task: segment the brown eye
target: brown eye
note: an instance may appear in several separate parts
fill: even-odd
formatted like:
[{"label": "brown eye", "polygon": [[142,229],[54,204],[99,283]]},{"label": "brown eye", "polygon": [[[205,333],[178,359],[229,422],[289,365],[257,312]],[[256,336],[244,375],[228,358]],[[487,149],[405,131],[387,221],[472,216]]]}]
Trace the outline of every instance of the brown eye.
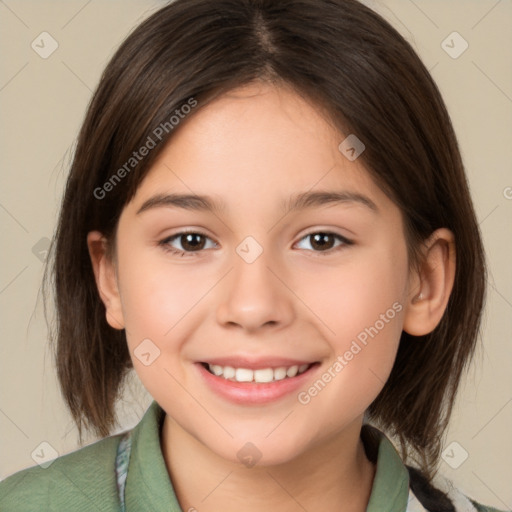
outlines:
[{"label": "brown eye", "polygon": [[158,243],[167,251],[182,256],[193,256],[198,255],[205,249],[217,248],[217,244],[209,237],[199,232],[181,232],[167,238]]},{"label": "brown eye", "polygon": [[311,233],[303,237],[298,244],[300,249],[305,249],[309,251],[328,254],[349,245],[353,245],[353,242],[338,234],[327,232],[314,232],[316,233]]},{"label": "brown eye", "polygon": [[196,233],[186,233],[188,234],[183,234],[179,236],[180,241],[182,246],[185,251],[192,251],[199,250],[203,249],[206,243],[205,237],[203,235]]},{"label": "brown eye", "polygon": [[334,247],[335,240],[335,236],[333,234],[325,233],[317,233],[312,235],[309,235],[310,239],[311,246],[316,250],[320,250],[321,251],[330,249]]}]

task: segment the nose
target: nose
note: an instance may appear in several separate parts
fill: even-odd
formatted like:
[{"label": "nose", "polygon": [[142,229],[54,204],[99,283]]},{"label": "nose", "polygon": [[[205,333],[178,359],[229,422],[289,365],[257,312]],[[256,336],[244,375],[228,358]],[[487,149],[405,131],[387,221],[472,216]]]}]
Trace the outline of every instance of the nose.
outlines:
[{"label": "nose", "polygon": [[283,282],[284,281],[274,262],[270,261],[265,251],[252,263],[247,262],[236,254],[234,256],[234,267],[225,281],[221,296],[221,300],[217,308],[217,322],[226,327],[236,327],[251,332],[271,328],[278,329],[290,324],[294,318],[293,295]]}]

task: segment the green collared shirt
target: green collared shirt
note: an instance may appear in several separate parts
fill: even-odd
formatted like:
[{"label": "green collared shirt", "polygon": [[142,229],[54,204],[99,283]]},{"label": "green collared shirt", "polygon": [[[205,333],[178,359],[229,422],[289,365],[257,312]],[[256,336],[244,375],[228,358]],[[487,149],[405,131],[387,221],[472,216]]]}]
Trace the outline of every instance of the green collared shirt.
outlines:
[{"label": "green collared shirt", "polygon": [[[109,437],[56,459],[46,468],[35,466],[16,473],[0,483],[0,510],[4,512],[97,511],[106,512],[122,510],[121,503],[124,498],[126,512],[152,511],[182,512],[169,477],[161,450],[160,439],[161,427],[165,414],[157,402],[153,401],[141,421],[127,436],[122,434]],[[376,449],[376,472],[368,505],[367,512],[408,512],[425,510],[409,489],[409,474],[393,445],[383,433],[368,425],[363,425],[363,442],[369,436],[379,440]],[[484,507],[472,501],[475,510],[492,512],[494,509]],[[120,475],[119,466],[126,468]],[[126,444],[127,452],[120,450]]]}]

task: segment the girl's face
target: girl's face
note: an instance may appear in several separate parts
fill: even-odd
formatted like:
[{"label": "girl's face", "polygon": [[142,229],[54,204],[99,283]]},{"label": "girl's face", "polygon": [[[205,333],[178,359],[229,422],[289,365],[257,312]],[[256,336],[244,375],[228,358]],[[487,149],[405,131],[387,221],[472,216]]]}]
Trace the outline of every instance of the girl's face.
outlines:
[{"label": "girl's face", "polygon": [[[364,412],[385,385],[395,359],[410,290],[407,251],[401,212],[371,180],[359,158],[351,162],[337,147],[350,134],[340,135],[311,105],[289,90],[262,84],[252,84],[226,95],[185,119],[123,212],[117,229],[116,288],[107,303],[110,324],[125,327],[134,367],[145,387],[168,414],[168,421],[212,452],[236,463],[248,455],[261,464],[287,462],[351,429],[358,432]],[[241,382],[256,378],[259,382]]]}]

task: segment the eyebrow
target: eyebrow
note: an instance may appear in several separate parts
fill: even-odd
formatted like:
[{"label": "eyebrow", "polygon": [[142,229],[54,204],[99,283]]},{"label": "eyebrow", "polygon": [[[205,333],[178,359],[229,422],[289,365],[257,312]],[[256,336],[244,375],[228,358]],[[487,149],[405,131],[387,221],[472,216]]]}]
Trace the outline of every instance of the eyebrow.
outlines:
[{"label": "eyebrow", "polygon": [[330,204],[358,203],[366,207],[375,212],[379,212],[377,206],[369,197],[359,193],[347,191],[318,191],[316,192],[305,192],[291,197],[285,204],[285,209],[286,213],[307,208],[324,206]]},{"label": "eyebrow", "polygon": [[146,200],[138,210],[136,215],[148,210],[160,207],[174,207],[194,211],[221,211],[225,209],[224,203],[218,202],[207,196],[192,194],[158,194]]},{"label": "eyebrow", "polygon": [[[287,214],[294,211],[315,207],[319,207],[331,204],[357,203],[362,205],[375,212],[379,212],[377,206],[371,199],[364,195],[359,193],[347,191],[323,191],[309,192],[309,191],[292,196],[288,200],[283,202],[282,206]],[[225,203],[215,200],[208,196],[192,194],[158,194],[146,200],[138,210],[137,215],[148,210],[161,207],[173,207],[193,211],[203,211],[220,212],[226,209]]]}]

